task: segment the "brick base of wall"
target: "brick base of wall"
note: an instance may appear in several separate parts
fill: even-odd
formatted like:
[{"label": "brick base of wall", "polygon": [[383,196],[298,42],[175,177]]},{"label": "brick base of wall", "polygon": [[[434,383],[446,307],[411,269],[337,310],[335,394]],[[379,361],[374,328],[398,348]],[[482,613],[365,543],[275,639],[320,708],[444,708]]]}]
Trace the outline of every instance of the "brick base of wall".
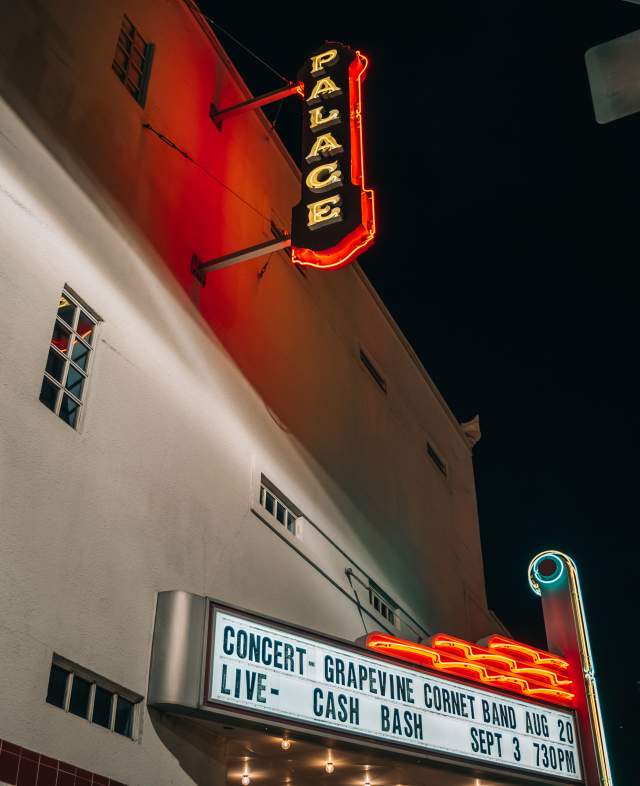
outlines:
[{"label": "brick base of wall", "polygon": [[0,786],[126,786],[121,783],[107,777],[96,774],[67,763],[24,748],[4,740],[0,740]]}]

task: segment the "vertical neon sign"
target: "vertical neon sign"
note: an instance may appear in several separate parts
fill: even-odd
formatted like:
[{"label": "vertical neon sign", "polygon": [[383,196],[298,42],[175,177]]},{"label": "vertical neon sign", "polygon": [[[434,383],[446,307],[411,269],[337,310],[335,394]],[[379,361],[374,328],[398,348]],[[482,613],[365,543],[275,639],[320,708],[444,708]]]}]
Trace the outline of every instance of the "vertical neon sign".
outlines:
[{"label": "vertical neon sign", "polygon": [[308,59],[297,76],[304,87],[302,186],[302,199],[292,210],[292,260],[297,263],[321,268],[339,268],[353,261],[372,244],[375,236],[374,193],[365,186],[362,117],[362,85],[368,65],[367,57],[339,43],[328,43]]}]

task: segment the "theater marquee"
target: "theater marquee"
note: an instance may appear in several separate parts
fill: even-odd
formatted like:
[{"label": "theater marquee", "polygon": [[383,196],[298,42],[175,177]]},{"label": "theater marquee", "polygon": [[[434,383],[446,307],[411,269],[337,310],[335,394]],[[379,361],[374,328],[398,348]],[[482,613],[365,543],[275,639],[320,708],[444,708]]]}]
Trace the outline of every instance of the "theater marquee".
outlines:
[{"label": "theater marquee", "polygon": [[583,779],[573,712],[523,700],[475,686],[465,681],[440,678],[421,669],[402,666],[354,647],[340,645],[310,633],[211,605],[207,674],[204,705],[218,712],[275,720],[316,733],[329,729],[331,735],[382,743],[387,747],[487,765],[574,781]]}]

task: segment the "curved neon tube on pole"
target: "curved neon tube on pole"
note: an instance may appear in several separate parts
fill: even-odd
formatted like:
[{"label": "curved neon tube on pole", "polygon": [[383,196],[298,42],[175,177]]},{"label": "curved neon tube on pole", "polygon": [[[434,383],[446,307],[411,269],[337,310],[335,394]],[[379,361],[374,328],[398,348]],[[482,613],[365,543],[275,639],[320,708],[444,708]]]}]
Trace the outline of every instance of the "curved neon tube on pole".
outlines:
[{"label": "curved neon tube on pole", "polygon": [[[528,571],[528,577],[531,588],[537,595],[542,597],[544,591],[552,589],[560,584],[565,572],[569,588],[571,607],[579,651],[580,665],[584,680],[587,707],[591,729],[600,786],[613,786],[613,782],[606,742],[605,734],[585,613],[577,568],[573,560],[561,551],[550,550],[539,553],[531,560]],[[543,563],[547,563],[545,570],[542,570]]]}]

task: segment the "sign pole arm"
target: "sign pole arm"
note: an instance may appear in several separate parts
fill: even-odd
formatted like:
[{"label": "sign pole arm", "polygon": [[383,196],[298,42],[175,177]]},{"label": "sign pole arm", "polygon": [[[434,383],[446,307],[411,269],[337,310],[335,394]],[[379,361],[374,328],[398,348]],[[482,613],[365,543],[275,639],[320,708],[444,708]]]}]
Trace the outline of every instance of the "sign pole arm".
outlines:
[{"label": "sign pole arm", "polygon": [[257,257],[276,252],[282,250],[291,246],[291,237],[282,237],[266,241],[244,249],[203,262],[194,253],[191,263],[191,272],[204,286],[206,274],[211,271],[223,269],[231,266],[237,263],[253,259]]},{"label": "sign pole arm", "polygon": [[218,109],[215,104],[211,104],[210,113],[211,119],[220,131],[223,121],[249,110],[253,110],[274,102],[285,99],[295,94],[303,96],[303,88],[301,82],[290,83],[287,87],[275,90],[257,97],[254,97],[245,101],[224,109]]}]

